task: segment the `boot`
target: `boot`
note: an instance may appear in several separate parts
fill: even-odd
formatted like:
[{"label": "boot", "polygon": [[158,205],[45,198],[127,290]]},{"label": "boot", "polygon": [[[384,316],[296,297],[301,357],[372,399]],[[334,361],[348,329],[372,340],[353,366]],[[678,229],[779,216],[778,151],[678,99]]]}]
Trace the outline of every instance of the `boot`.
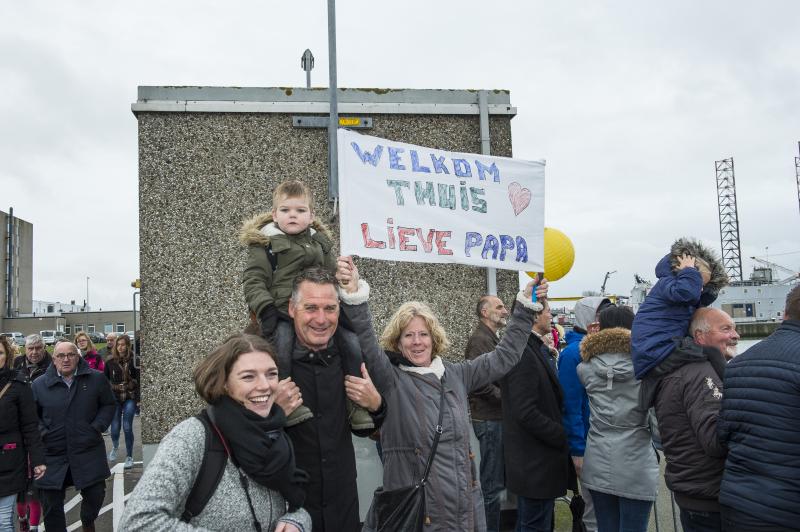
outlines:
[{"label": "boot", "polygon": [[95,528],[94,523],[88,525],[82,523],[82,532],[95,532]]},{"label": "boot", "polygon": [[287,418],[286,427],[291,427],[297,425],[310,419],[314,417],[313,414],[307,406],[301,405],[290,414]]},{"label": "boot", "polygon": [[357,405],[348,399],[347,404],[348,416],[352,429],[357,430],[374,430],[375,426],[371,416],[367,410]]}]

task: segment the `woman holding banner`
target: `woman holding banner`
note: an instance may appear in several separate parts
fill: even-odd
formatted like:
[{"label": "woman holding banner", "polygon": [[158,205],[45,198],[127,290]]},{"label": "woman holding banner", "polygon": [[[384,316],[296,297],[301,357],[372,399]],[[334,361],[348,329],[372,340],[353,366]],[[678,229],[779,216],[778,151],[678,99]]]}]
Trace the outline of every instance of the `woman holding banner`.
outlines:
[{"label": "woman holding banner", "polygon": [[[541,305],[532,301],[533,280],[519,294],[506,333],[495,350],[473,360],[457,363],[446,361],[440,355],[450,346],[446,334],[429,307],[421,302],[409,302],[400,306],[385,329],[379,343],[372,326],[372,316],[368,306],[369,286],[360,278],[350,256],[339,259],[337,275],[342,285],[340,292],[342,311],[357,334],[372,381],[387,403],[387,416],[380,431],[384,463],[383,492],[405,488],[420,482],[425,475],[429,457],[433,455],[427,480],[424,484],[425,510],[423,520],[427,530],[485,531],[486,527],[482,496],[470,443],[471,426],[467,394],[501,378],[518,363],[530,334],[535,309],[541,310]],[[364,526],[365,531],[377,530],[386,524],[379,521],[380,516],[374,499]],[[360,385],[348,375],[345,385],[349,399],[359,401]],[[537,289],[537,298],[546,298],[547,284],[545,280]]]}]

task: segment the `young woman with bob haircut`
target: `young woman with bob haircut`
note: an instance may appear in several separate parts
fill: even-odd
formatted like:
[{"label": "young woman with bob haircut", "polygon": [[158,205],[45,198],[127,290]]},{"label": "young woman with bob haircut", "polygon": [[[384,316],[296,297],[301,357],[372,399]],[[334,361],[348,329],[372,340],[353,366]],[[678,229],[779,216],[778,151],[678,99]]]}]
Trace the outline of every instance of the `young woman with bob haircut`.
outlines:
[{"label": "young woman with bob haircut", "polygon": [[281,532],[311,532],[310,515],[303,509],[305,473],[296,468],[292,444],[282,429],[287,418],[284,410],[275,402],[278,391],[278,372],[273,348],[265,339],[254,335],[237,334],[229,338],[196,366],[193,376],[196,391],[208,405],[201,415],[206,417],[217,438],[221,437],[229,453],[224,471],[215,491],[202,511],[193,516],[185,515],[185,504],[199,474],[206,448],[206,428],[200,419],[192,417],[179,423],[162,440],[150,466],[145,470],[128,503],[120,525],[120,530],[259,530]]}]

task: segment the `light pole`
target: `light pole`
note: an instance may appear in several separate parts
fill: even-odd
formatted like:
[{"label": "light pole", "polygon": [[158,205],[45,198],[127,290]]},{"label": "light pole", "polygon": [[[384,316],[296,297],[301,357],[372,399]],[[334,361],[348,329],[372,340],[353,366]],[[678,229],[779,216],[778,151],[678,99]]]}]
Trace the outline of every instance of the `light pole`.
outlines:
[{"label": "light pole", "polygon": [[329,63],[329,118],[328,131],[329,155],[328,159],[329,165],[329,171],[328,190],[329,200],[334,202],[334,214],[338,206],[338,158],[337,139],[338,117],[337,80],[336,47],[335,0],[328,0],[328,41]]},{"label": "light pole", "polygon": [[86,302],[85,309],[84,307],[85,312],[88,312],[89,304],[89,283],[90,277],[86,275]]}]

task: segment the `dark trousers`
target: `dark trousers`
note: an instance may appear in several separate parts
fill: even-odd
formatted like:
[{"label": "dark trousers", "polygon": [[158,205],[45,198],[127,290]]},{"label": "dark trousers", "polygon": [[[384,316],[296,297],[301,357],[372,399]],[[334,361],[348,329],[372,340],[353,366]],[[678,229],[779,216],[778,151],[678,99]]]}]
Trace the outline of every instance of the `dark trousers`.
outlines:
[{"label": "dark trousers", "polygon": [[471,420],[480,448],[480,480],[484,502],[484,507],[486,518],[487,532],[499,532],[500,525],[501,496],[505,482],[502,431],[502,421],[484,420]]},{"label": "dark trousers", "polygon": [[[39,489],[40,499],[43,509],[43,515],[45,527],[48,532],[66,532],[66,519],[64,511],[65,488],[73,484],[70,472],[68,472],[62,489],[55,490]],[[81,523],[85,526],[93,525],[98,515],[105,497],[105,482],[101,481],[83,488],[80,492],[82,498],[80,514]]]},{"label": "dark trousers", "polygon": [[648,528],[649,516],[653,502],[649,501],[627,498],[600,492],[593,490],[589,490],[594,504],[598,532],[646,532]]},{"label": "dark trousers", "polygon": [[553,527],[554,499],[534,499],[518,496],[517,501],[517,515],[516,532],[551,532]]},{"label": "dark trousers", "polygon": [[719,512],[697,511],[680,508],[680,519],[684,532],[722,532],[722,527],[721,516]]}]

